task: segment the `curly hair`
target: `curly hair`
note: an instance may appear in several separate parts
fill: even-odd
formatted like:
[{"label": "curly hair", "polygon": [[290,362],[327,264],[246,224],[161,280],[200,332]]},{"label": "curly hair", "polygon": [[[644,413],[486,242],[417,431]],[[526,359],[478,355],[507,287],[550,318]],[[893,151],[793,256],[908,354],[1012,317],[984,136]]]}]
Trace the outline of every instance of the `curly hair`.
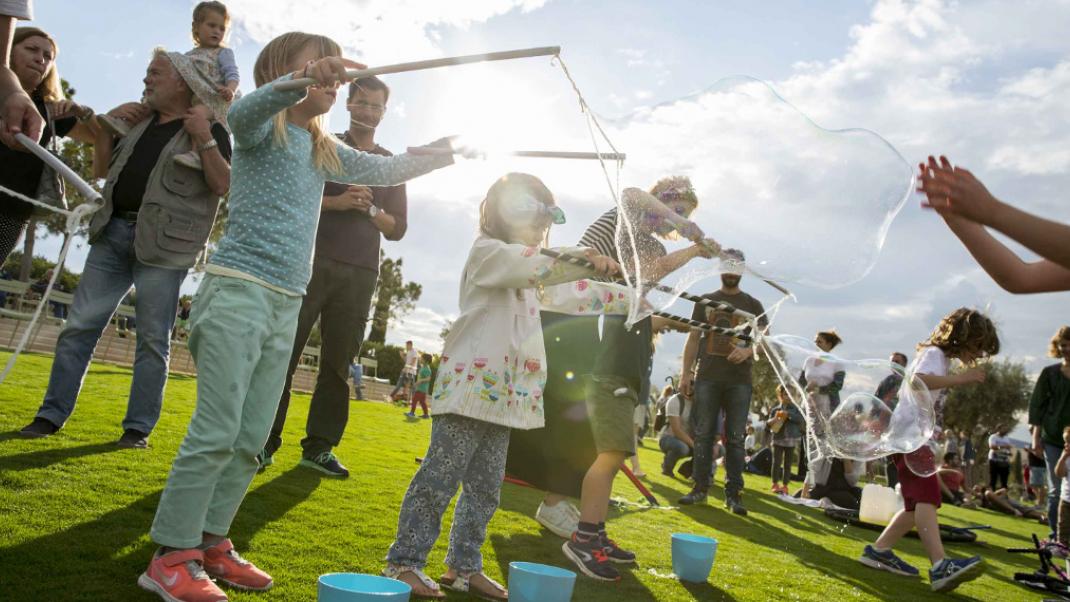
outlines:
[{"label": "curly hair", "polygon": [[1058,358],[1062,357],[1059,348],[1060,342],[1070,340],[1070,326],[1061,326],[1050,341],[1048,353],[1050,357]]},{"label": "curly hair", "polygon": [[819,331],[816,336],[821,337],[828,341],[832,349],[842,343],[842,339],[834,329],[830,329],[825,331]]},{"label": "curly hair", "polygon": [[918,347],[934,346],[939,348],[950,357],[959,357],[965,352],[987,356],[997,355],[1000,349],[1000,341],[996,327],[992,320],[978,311],[963,307],[953,311],[942,319],[925,342],[920,343]]}]

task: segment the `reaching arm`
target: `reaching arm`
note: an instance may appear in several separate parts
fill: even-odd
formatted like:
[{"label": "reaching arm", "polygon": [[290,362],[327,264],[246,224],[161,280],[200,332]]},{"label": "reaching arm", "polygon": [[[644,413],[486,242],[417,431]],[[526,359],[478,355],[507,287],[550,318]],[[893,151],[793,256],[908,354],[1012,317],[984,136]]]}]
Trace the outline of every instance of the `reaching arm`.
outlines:
[{"label": "reaching arm", "polygon": [[555,312],[576,315],[619,315],[628,314],[631,296],[629,290],[624,286],[584,279],[573,282],[544,287],[539,300],[542,309]]},{"label": "reaching arm", "polygon": [[[930,156],[927,163],[920,164],[919,191],[926,194],[928,205],[940,213],[978,261],[1003,287],[1012,292],[1037,292],[1069,289],[1070,275],[1055,268],[1070,271],[1070,226],[1030,214],[998,200],[987,189],[968,169],[953,166],[946,157],[941,156],[939,161]],[[1008,249],[985,232],[983,226],[989,226],[1005,234],[1047,260],[1026,265]],[[1051,289],[1056,282],[1062,282],[1062,288]]]},{"label": "reaching arm", "polygon": [[228,113],[228,123],[234,136],[235,146],[239,148],[248,148],[258,145],[268,138],[272,130],[272,120],[277,114],[298,103],[305,97],[305,90],[277,91],[273,84],[277,82],[291,80],[293,74],[286,74],[273,82],[264,85],[233,102]]},{"label": "reaching arm", "polygon": [[[489,288],[535,288],[541,285],[550,285],[579,280],[591,274],[590,270],[540,254],[536,247],[530,247],[520,244],[511,244],[487,237],[480,237],[473,246],[465,270],[468,278],[473,285]],[[561,250],[565,252],[576,250],[566,248]]]},{"label": "reaching arm", "polygon": [[[954,216],[945,216],[945,221],[951,230],[959,239],[982,268],[1006,291],[1017,294],[1061,291],[1070,289],[1070,269],[1047,259],[1027,263],[985,229],[981,224]],[[1065,239],[1070,242],[1070,235]],[[1065,243],[1069,249],[1070,243]]]},{"label": "reaching arm", "polygon": [[21,148],[14,138],[14,133],[23,133],[35,141],[40,139],[41,131],[44,126],[43,120],[29,96],[22,88],[17,76],[9,67],[9,59],[17,17],[28,18],[28,15],[0,15],[0,89],[0,117],[3,127],[0,131],[0,141],[12,148]]},{"label": "reaching arm", "polygon": [[681,393],[687,396],[691,396],[692,392],[692,384],[694,373],[694,368],[698,353],[700,343],[701,335],[698,331],[692,331],[688,335],[684,348],[682,360],[682,366],[680,387]]}]

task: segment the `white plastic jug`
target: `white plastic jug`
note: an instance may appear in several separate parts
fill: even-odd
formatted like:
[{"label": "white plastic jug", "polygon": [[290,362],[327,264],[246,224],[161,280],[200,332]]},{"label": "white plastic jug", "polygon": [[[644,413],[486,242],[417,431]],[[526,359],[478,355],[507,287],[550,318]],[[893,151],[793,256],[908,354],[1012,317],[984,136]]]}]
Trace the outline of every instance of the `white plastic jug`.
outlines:
[{"label": "white plastic jug", "polygon": [[861,521],[872,524],[887,525],[895,514],[904,507],[902,498],[894,489],[877,484],[870,483],[863,486],[859,516]]}]

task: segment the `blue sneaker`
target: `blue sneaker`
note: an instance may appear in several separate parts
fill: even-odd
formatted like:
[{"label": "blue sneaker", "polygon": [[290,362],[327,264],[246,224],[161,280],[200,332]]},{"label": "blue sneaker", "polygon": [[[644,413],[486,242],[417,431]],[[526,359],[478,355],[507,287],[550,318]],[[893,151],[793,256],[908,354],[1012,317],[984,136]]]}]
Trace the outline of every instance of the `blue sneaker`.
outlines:
[{"label": "blue sneaker", "polygon": [[329,451],[321,453],[313,458],[304,458],[299,462],[299,466],[311,468],[333,477],[349,478],[349,471],[340,463],[335,455]]},{"label": "blue sneaker", "polygon": [[958,559],[945,559],[929,570],[932,592],[943,592],[950,591],[962,584],[977,578],[983,573],[983,561],[978,555],[970,558]]},{"label": "blue sneaker", "polygon": [[902,576],[915,577],[919,576],[919,570],[898,557],[890,550],[884,552],[880,552],[871,545],[866,545],[864,549],[863,554],[859,559],[861,563],[872,568],[883,570]]}]

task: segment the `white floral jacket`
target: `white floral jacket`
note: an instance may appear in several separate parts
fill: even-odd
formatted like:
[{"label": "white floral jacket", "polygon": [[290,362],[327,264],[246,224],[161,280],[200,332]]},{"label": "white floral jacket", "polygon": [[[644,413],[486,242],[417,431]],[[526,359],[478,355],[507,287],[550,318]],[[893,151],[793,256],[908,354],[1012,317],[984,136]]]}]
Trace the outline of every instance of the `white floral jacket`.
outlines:
[{"label": "white floral jacket", "polygon": [[[446,340],[432,396],[432,414],[455,414],[514,428],[531,429],[544,427],[542,392],[547,378],[545,353],[539,311],[543,309],[572,314],[628,314],[629,299],[627,289],[618,285],[582,279],[589,271],[540,254],[537,249],[482,236],[473,245],[462,276],[459,303],[461,314],[452,326]],[[582,253],[584,248],[559,248],[563,252]]]}]

